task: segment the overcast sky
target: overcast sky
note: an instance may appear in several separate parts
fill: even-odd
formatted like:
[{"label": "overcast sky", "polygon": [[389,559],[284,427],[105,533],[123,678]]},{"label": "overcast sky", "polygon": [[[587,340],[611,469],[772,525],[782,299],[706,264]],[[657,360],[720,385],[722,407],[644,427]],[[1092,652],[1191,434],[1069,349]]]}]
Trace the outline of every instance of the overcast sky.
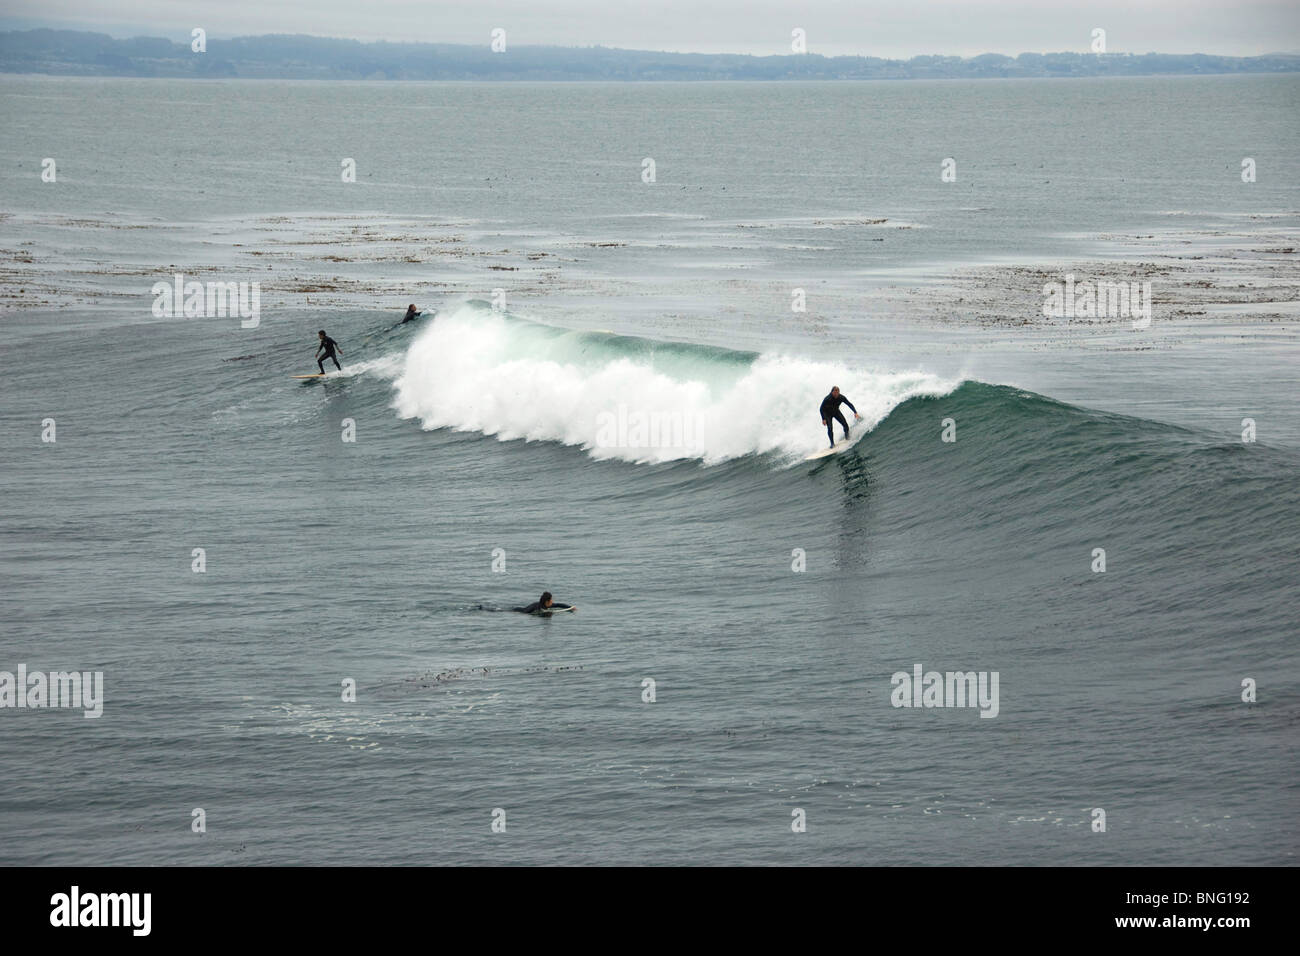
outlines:
[{"label": "overcast sky", "polygon": [[0,28],[15,29],[43,26],[96,30],[121,37],[147,35],[187,40],[191,27],[203,27],[211,38],[280,32],[371,39],[487,44],[492,28],[505,28],[508,45],[602,46],[686,52],[789,53],[792,29],[806,30],[809,52],[831,55],[858,54],[897,58],[933,53],[967,56],[990,52],[1014,55],[1022,52],[1089,51],[1093,28],[1105,29],[1107,52],[1212,53],[1234,55],[1300,51],[1300,0],[977,0],[810,0],[787,2],[772,0],[193,0],[1,0]]}]

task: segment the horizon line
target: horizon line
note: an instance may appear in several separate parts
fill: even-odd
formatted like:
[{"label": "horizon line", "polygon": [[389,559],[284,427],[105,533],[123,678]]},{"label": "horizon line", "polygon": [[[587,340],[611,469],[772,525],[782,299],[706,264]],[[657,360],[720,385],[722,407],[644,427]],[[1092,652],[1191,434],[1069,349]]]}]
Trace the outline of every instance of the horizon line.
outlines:
[{"label": "horizon line", "polygon": [[[574,51],[606,50],[611,52],[681,56],[723,56],[759,59],[804,57],[827,60],[844,59],[871,59],[904,63],[923,57],[936,57],[964,61],[993,56],[1014,59],[1024,56],[1077,55],[1100,59],[1137,56],[1204,56],[1234,59],[1252,59],[1266,57],[1300,57],[1300,50],[1280,50],[1248,54],[1213,53],[1202,50],[1180,53],[1157,50],[1110,50],[1103,52],[1067,49],[1045,50],[1024,50],[1014,54],[990,50],[966,55],[940,52],[918,53],[906,57],[857,52],[853,53],[785,52],[762,53],[723,51],[690,51],[610,46],[600,43],[580,45],[562,45],[543,43],[511,43],[509,49]],[[364,39],[331,34],[271,32],[223,35],[207,33],[207,41],[230,41],[269,38],[301,38],[334,40],[368,46],[374,45],[452,47],[470,50],[481,49],[489,44],[419,40]],[[18,34],[44,31],[79,33],[103,36],[116,40],[161,40],[182,44],[188,43],[190,35],[174,38],[167,34],[116,34],[100,29],[59,26],[6,27],[4,18],[0,18],[0,34]]]}]

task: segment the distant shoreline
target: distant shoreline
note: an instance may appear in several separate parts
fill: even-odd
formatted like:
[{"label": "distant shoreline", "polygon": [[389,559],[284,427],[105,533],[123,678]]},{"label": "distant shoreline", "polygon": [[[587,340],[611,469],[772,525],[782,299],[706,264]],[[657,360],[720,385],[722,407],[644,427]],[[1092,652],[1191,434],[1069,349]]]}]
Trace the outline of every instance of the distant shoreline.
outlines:
[{"label": "distant shoreline", "polygon": [[347,77],[195,76],[180,75],[152,76],[4,71],[0,68],[0,79],[65,80],[135,80],[139,81],[172,80],[201,83],[280,83],[382,85],[416,85],[429,84],[462,85],[509,85],[548,84],[577,86],[592,85],[682,85],[741,84],[758,86],[777,84],[855,84],[882,83],[1015,82],[1083,80],[1093,81],[1159,79],[1179,80],[1278,77],[1297,76],[1300,71],[1282,73],[1142,74],[1115,76],[1031,77],[934,77],[888,78],[857,77],[840,79],[817,77],[780,79],[718,78],[683,79],[546,78],[424,79],[391,80],[356,77]]},{"label": "distant shoreline", "polygon": [[867,80],[1058,78],[1300,74],[1300,54],[1270,54],[1248,57],[1201,54],[1056,53],[988,54],[966,58],[938,55],[918,56],[905,60],[860,56],[827,57],[814,53],[776,55],[669,53],[597,47],[510,46],[495,54],[487,45],[369,42],[300,35],[274,35],[207,40],[204,52],[193,52],[190,43],[155,37],[115,39],[106,34],[66,30],[0,31],[0,73],[23,75],[140,78],[425,81],[597,81],[601,82]]}]

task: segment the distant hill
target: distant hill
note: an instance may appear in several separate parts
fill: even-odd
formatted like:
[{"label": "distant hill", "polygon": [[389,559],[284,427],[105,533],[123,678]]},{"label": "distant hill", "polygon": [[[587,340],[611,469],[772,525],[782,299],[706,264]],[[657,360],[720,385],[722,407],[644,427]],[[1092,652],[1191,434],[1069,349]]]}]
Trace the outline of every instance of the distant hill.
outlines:
[{"label": "distant hill", "polygon": [[860,56],[699,54],[665,53],[593,47],[511,46],[506,53],[492,53],[486,42],[480,46],[440,44],[371,42],[297,35],[272,35],[208,40],[206,53],[191,53],[189,43],[149,37],[118,39],[99,33],[44,29],[0,32],[0,72],[97,76],[301,79],[473,80],[726,80],[1060,77],[1166,75],[1300,72],[1300,54],[1274,54],[1252,57],[1157,54],[1024,53],[1014,58],[993,53],[974,57],[919,56],[903,61]]}]

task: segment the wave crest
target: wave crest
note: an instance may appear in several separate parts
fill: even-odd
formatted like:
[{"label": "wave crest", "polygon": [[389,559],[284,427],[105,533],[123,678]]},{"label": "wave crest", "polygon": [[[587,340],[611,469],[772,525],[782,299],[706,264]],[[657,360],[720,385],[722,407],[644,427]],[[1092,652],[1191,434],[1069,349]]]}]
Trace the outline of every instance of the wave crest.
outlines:
[{"label": "wave crest", "polygon": [[403,418],[418,418],[426,429],[446,428],[494,436],[501,440],[554,441],[584,449],[593,458],[652,463],[694,458],[708,465],[744,456],[766,454],[795,459],[820,448],[826,441],[817,406],[832,385],[839,385],[865,419],[858,427],[874,428],[898,405],[911,397],[946,395],[959,385],[924,372],[880,372],[829,362],[557,328],[490,311],[471,303],[441,315],[412,342],[395,385],[394,407]]}]

